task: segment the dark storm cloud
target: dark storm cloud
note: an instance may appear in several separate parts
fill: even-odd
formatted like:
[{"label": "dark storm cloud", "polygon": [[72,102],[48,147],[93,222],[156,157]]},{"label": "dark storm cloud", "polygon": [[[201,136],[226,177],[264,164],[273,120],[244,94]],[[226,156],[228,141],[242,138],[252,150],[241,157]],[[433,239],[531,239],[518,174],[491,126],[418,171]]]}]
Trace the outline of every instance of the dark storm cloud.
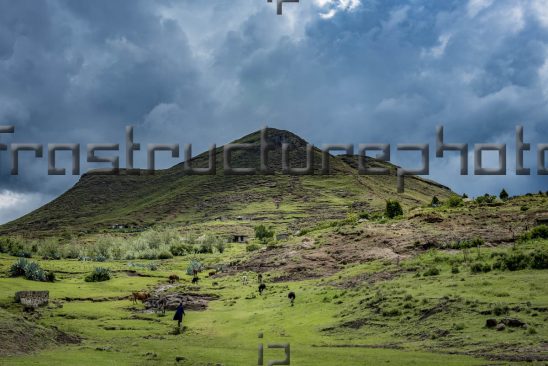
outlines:
[{"label": "dark storm cloud", "polygon": [[[0,122],[17,125],[15,137],[0,136],[1,141],[34,142],[123,142],[125,125],[135,125],[138,142],[193,143],[195,153],[212,143],[222,144],[267,125],[289,129],[314,143],[411,142],[434,142],[435,125],[445,124],[448,140],[467,142],[513,142],[514,125],[524,124],[526,139],[533,143],[548,141],[548,79],[548,8],[539,0],[521,2],[480,0],[432,2],[420,1],[313,0],[286,6],[282,17],[276,16],[274,6],[264,1],[82,1],[0,0]],[[0,154],[0,196],[21,208],[0,217],[4,221],[59,194],[75,182],[75,177],[46,177],[46,160],[23,157],[25,165],[19,177],[9,177],[5,151]],[[546,188],[546,177],[458,177],[458,158],[448,153],[449,158],[433,161],[432,177],[459,190],[474,194],[498,190],[504,185],[514,194]],[[413,164],[408,155],[393,153],[400,163]],[[176,162],[162,155],[160,165],[166,167]],[[138,165],[144,166],[144,151],[137,155]],[[527,161],[531,167],[536,163],[529,153]],[[67,155],[59,161],[67,164]]]}]

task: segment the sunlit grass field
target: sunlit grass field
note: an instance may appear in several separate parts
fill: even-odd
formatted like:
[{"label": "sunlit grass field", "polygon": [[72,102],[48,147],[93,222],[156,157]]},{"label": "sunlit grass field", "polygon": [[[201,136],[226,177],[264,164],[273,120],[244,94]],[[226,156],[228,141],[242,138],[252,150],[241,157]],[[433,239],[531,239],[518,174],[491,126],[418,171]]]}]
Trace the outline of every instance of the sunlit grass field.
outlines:
[{"label": "sunlit grass field", "polygon": [[[547,270],[495,271],[473,275],[464,262],[459,267],[459,273],[452,273],[453,262],[463,254],[459,251],[430,251],[420,256],[397,264],[379,261],[350,266],[330,277],[305,281],[272,283],[266,274],[267,291],[260,297],[255,273],[247,273],[249,284],[241,284],[241,274],[210,277],[202,273],[198,288],[193,288],[186,270],[190,258],[182,257],[161,261],[156,271],[129,266],[127,260],[96,263],[73,260],[36,260],[44,269],[58,271],[56,283],[34,282],[19,278],[7,278],[7,271],[16,258],[0,255],[0,271],[6,276],[0,279],[0,300],[3,324],[16,324],[22,313],[19,305],[13,303],[13,295],[20,290],[50,290],[50,306],[40,309],[37,323],[47,328],[54,326],[65,332],[82,335],[82,344],[50,347],[27,355],[0,357],[1,365],[209,365],[257,365],[259,343],[264,344],[264,362],[284,358],[284,350],[267,348],[267,344],[288,343],[291,348],[291,365],[466,365],[507,364],[507,361],[490,361],[481,354],[511,354],[517,349],[539,351],[548,338],[545,309],[548,305]],[[178,274],[182,280],[172,291],[181,292],[192,291],[219,295],[221,299],[209,302],[207,311],[187,311],[182,334],[177,334],[176,322],[171,320],[174,312],[167,312],[165,316],[144,312],[142,304],[133,305],[128,297],[132,291],[151,290],[159,284],[165,284],[170,273]],[[486,318],[516,317],[527,323],[529,328],[511,328],[501,331],[485,328]],[[113,279],[103,282],[85,282],[83,277],[96,266],[109,267],[113,272]],[[244,255],[243,247],[233,246],[225,254],[225,259]],[[218,261],[218,255],[204,254],[197,257],[206,264]],[[420,275],[430,265],[439,268],[441,274],[434,276]],[[503,316],[489,314],[494,308],[506,306],[509,310]],[[484,248],[480,254],[487,262],[495,249]],[[345,282],[360,276],[364,279],[356,286],[345,286]],[[298,297],[292,308],[286,294],[293,290]],[[367,280],[381,274],[392,274],[379,282]],[[546,240],[528,245],[547,246]]]}]

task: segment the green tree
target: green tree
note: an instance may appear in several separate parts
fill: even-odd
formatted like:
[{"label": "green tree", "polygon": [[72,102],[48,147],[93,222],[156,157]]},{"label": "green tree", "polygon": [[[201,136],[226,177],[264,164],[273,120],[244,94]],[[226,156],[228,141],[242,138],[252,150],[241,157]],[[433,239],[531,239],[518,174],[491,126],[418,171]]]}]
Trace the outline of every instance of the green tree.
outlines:
[{"label": "green tree", "polygon": [[509,197],[509,195],[504,188],[503,188],[499,195],[499,198],[504,201],[506,201]]},{"label": "green tree", "polygon": [[448,198],[447,203],[447,205],[450,207],[458,207],[463,205],[463,198],[457,195],[452,195]]},{"label": "green tree", "polygon": [[385,215],[389,218],[393,218],[397,216],[403,215],[403,211],[401,206],[399,202],[395,200],[387,200],[386,202],[386,206]]},{"label": "green tree", "polygon": [[266,242],[274,236],[274,231],[269,229],[264,225],[263,226],[262,224],[255,227],[255,237],[264,243]]}]

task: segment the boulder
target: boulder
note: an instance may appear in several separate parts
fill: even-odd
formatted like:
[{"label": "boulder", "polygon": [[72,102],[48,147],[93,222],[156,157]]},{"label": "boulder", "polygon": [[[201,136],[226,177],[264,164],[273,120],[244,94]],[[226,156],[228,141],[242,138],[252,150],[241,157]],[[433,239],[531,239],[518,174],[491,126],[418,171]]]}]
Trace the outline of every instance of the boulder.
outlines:
[{"label": "boulder", "polygon": [[497,326],[497,321],[498,320],[490,318],[492,319],[487,319],[486,322],[485,326],[488,328],[493,328]]},{"label": "boulder", "polygon": [[500,321],[507,326],[512,327],[522,327],[526,325],[526,323],[518,319],[514,318],[505,318]]},{"label": "boulder", "polygon": [[505,330],[506,326],[502,323],[498,323],[500,324],[497,324],[496,328],[494,328],[498,331],[502,331]]}]

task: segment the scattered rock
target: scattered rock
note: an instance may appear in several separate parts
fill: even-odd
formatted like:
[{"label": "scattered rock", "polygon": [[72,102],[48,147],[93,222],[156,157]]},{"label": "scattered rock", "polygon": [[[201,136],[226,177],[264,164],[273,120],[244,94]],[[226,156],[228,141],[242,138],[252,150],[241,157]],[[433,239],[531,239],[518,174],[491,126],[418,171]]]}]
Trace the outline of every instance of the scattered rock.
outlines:
[{"label": "scattered rock", "polygon": [[504,325],[506,324],[501,323],[497,324],[497,325],[495,329],[498,331],[502,331],[505,330],[506,326]]},{"label": "scattered rock", "polygon": [[497,326],[497,321],[498,320],[490,318],[492,319],[487,319],[486,322],[485,326],[488,328],[492,328]]},{"label": "scattered rock", "polygon": [[502,323],[507,326],[512,327],[522,327],[526,325],[526,323],[518,319],[514,318],[505,318],[501,320],[501,324]]},{"label": "scattered rock", "polygon": [[166,300],[166,310],[172,311],[176,310],[181,300],[186,310],[203,311],[207,309],[209,301],[220,299],[218,295],[212,294],[186,293],[187,294],[177,293],[162,294],[160,293],[154,293],[150,298],[143,303],[147,309],[157,309],[160,298],[164,296]]}]

